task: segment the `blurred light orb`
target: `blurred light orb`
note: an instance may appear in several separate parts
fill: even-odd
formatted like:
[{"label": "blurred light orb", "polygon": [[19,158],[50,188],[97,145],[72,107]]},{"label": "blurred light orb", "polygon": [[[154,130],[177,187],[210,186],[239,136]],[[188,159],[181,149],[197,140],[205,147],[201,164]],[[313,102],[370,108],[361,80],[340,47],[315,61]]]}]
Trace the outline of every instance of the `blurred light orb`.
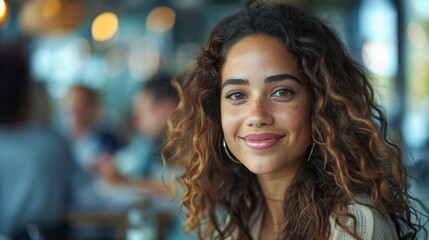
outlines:
[{"label": "blurred light orb", "polygon": [[47,0],[43,3],[42,12],[42,16],[47,19],[50,19],[56,17],[61,11],[62,5],[60,0]]},{"label": "blurred light orb", "polygon": [[104,12],[106,13],[102,13],[95,18],[92,25],[92,35],[94,40],[99,42],[103,42],[108,40],[110,39],[117,33],[119,25],[119,21],[117,15],[111,12]]},{"label": "blurred light orb", "polygon": [[369,41],[364,44],[362,50],[362,56],[363,64],[370,70],[379,75],[386,76],[392,75],[393,73],[391,65],[392,65],[390,61],[393,59],[389,50],[383,43],[375,41]]},{"label": "blurred light orb", "polygon": [[4,0],[0,0],[0,18],[4,16],[5,14],[6,16],[6,9],[7,11],[6,7],[6,4]]},{"label": "blurred light orb", "polygon": [[117,77],[122,74],[126,70],[127,64],[127,53],[125,50],[119,49],[112,49],[104,55],[103,62],[103,68],[104,72],[109,78],[113,78]]},{"label": "blurred light orb", "polygon": [[408,23],[407,29],[407,33],[408,37],[412,44],[418,48],[422,49],[425,48],[425,47],[427,43],[427,36],[424,30],[418,23],[412,21]]},{"label": "blurred light orb", "polygon": [[410,3],[410,5],[413,11],[416,11],[414,12],[418,14],[416,15],[420,15],[427,19],[429,18],[429,1],[425,0],[411,0]]},{"label": "blurred light orb", "polygon": [[175,12],[172,8],[168,7],[157,7],[150,11],[147,17],[146,22],[146,28],[151,31],[154,32],[165,32],[169,30],[174,26],[176,19],[176,14]]},{"label": "blurred light orb", "polygon": [[27,35],[58,35],[67,33],[76,30],[84,19],[85,18],[83,0],[29,0],[27,1],[19,1],[21,2],[18,14],[18,19],[20,30]]},{"label": "blurred light orb", "polygon": [[160,65],[160,57],[161,53],[160,50],[159,45],[155,40],[148,38],[142,38],[136,40],[131,44],[129,52],[128,60],[128,64],[130,74],[132,78],[138,81],[146,80],[154,76],[159,69]]},{"label": "blurred light orb", "polygon": [[88,42],[85,38],[81,37],[77,37],[79,38],[72,39],[65,47],[62,53],[63,63],[64,61],[64,66],[70,71],[75,71],[80,69],[87,61],[89,57],[90,53],[90,46]]},{"label": "blurred light orb", "polygon": [[0,0],[0,25],[2,25],[5,21],[7,17],[8,13],[8,8],[5,1],[4,0]]}]

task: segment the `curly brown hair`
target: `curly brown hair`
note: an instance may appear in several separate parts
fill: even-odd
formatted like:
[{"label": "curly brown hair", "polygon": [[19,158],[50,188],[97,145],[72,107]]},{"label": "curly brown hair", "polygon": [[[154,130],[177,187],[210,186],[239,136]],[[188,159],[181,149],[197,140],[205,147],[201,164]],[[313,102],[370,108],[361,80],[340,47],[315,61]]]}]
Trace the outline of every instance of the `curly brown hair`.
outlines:
[{"label": "curly brown hair", "polygon": [[[295,57],[299,67],[304,74],[311,93],[311,121],[312,139],[316,145],[311,161],[305,162],[285,194],[283,205],[284,226],[279,237],[283,239],[328,239],[331,231],[329,221],[331,217],[342,227],[358,240],[355,217],[347,212],[347,206],[359,194],[370,196],[372,203],[370,207],[384,215],[388,215],[395,225],[398,236],[403,239],[415,239],[422,228],[419,219],[419,213],[411,203],[422,203],[411,196],[407,189],[407,173],[402,163],[402,154],[399,145],[388,139],[386,117],[374,99],[374,92],[364,70],[350,57],[335,32],[316,17],[283,3],[270,4],[253,1],[248,3],[238,12],[226,18],[213,28],[205,45],[198,57],[194,67],[183,79],[175,81],[181,100],[177,109],[170,119],[168,138],[163,150],[164,159],[174,161],[184,168],[184,173],[180,178],[185,188],[182,205],[186,219],[184,225],[185,231],[197,231],[200,239],[216,236],[222,239],[238,231],[238,239],[251,239],[249,220],[262,197],[256,176],[246,168],[229,160],[220,146],[223,136],[221,123],[220,100],[221,83],[220,72],[228,50],[237,42],[249,35],[261,34],[274,37],[282,42],[288,51]],[[349,230],[343,220],[351,217],[355,227]]]}]

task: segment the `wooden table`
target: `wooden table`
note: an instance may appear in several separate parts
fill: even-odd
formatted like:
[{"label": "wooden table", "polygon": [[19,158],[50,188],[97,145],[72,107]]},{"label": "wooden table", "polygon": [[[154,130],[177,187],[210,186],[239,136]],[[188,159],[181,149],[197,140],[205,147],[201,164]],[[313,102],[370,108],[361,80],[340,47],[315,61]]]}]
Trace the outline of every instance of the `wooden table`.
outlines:
[{"label": "wooden table", "polygon": [[114,239],[121,240],[126,240],[126,231],[128,226],[127,221],[127,212],[86,212],[84,213],[72,213],[67,216],[67,220],[71,227],[77,227],[87,225],[98,227],[107,226],[113,226],[117,229],[117,233]]}]

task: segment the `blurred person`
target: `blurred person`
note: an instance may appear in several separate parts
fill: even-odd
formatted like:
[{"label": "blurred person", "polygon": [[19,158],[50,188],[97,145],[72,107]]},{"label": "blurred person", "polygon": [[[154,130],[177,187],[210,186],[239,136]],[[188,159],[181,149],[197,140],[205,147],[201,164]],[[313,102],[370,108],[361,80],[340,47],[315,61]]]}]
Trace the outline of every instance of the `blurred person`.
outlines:
[{"label": "blurred person", "polygon": [[[81,84],[75,84],[69,88],[65,96],[64,101],[65,119],[61,130],[71,145],[73,159],[81,172],[80,177],[75,183],[75,196],[74,201],[71,205],[70,216],[76,216],[90,214],[121,214],[127,210],[135,200],[136,196],[127,193],[110,187],[105,184],[98,172],[94,169],[101,157],[106,154],[111,154],[120,146],[116,133],[102,124],[101,120],[102,102],[98,92],[94,89],[88,86]],[[72,229],[71,236],[78,238],[88,238],[95,237],[101,239],[110,238],[114,230],[114,226],[102,226],[92,225],[91,227],[77,228]]]},{"label": "blurred person", "polygon": [[[145,84],[140,87],[134,97],[134,124],[140,137],[139,141],[130,143],[134,147],[134,153],[128,161],[134,161],[137,168],[132,171],[124,169],[121,157],[132,149],[124,149],[111,156],[106,155],[102,161],[95,167],[106,182],[113,186],[132,188],[132,189],[144,191],[146,194],[143,198],[150,201],[158,213],[159,219],[164,223],[159,226],[164,235],[164,239],[182,239],[182,235],[180,227],[181,223],[179,212],[179,207],[177,202],[173,202],[163,205],[171,196],[170,186],[163,182],[163,164],[161,156],[162,139],[167,128],[167,121],[169,117],[176,108],[178,103],[178,97],[177,92],[171,83],[172,77],[164,74],[160,74],[147,81]],[[150,149],[144,155],[138,156],[137,154],[148,148]],[[168,175],[169,169],[167,165],[167,170],[165,174]],[[168,216],[167,221],[163,216]]]},{"label": "blurred person", "polygon": [[79,167],[87,171],[92,171],[92,168],[101,154],[112,152],[117,149],[119,145],[116,136],[110,131],[100,126],[99,121],[99,117],[101,109],[101,104],[97,92],[92,88],[82,85],[74,85],[69,90],[66,96],[65,107],[67,120],[65,132],[73,147],[74,157]]},{"label": "blurred person", "polygon": [[67,209],[72,196],[72,180],[76,168],[72,161],[69,147],[64,139],[47,126],[30,121],[32,109],[31,110],[30,77],[28,55],[25,45],[21,42],[0,43],[0,236],[4,235],[12,239],[30,239],[29,234],[38,235],[44,239],[67,239],[68,226],[64,223]]},{"label": "blurred person", "polygon": [[[65,97],[64,108],[65,106],[65,121],[66,125],[62,130],[66,138],[71,144],[73,160],[82,172],[80,181],[76,181],[76,196],[75,201],[72,205],[71,212],[77,214],[87,212],[93,212],[97,213],[104,212],[121,212],[128,208],[134,199],[126,194],[120,194],[115,190],[106,185],[95,168],[103,155],[107,155],[112,153],[120,146],[117,138],[113,131],[101,125],[100,116],[102,108],[101,102],[97,91],[85,85],[77,84],[70,87]],[[104,234],[102,230],[94,230],[95,235]]]},{"label": "blurred person", "polygon": [[134,100],[134,124],[139,135],[137,142],[143,144],[139,146],[134,143],[130,143],[137,148],[150,150],[141,156],[135,155],[134,162],[140,161],[139,174],[133,173],[121,170],[121,156],[124,152],[120,151],[114,155],[105,155],[102,161],[95,167],[105,181],[113,185],[123,185],[142,188],[156,195],[162,196],[168,194],[168,190],[164,185],[161,178],[163,165],[160,155],[160,151],[162,144],[161,140],[166,127],[167,120],[173,111],[176,109],[178,100],[177,92],[171,84],[172,77],[165,75],[159,75],[151,79],[141,86],[135,95]]}]

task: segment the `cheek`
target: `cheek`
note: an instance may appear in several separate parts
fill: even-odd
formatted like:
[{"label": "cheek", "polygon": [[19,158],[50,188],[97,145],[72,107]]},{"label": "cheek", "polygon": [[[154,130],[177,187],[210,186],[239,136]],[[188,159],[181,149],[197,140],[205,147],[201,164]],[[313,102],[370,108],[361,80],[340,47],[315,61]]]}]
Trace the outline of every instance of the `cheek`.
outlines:
[{"label": "cheek", "polygon": [[228,138],[233,135],[236,130],[237,129],[235,129],[238,123],[238,117],[236,113],[234,115],[234,111],[231,108],[221,104],[221,121],[223,132],[226,138]]},{"label": "cheek", "polygon": [[277,111],[276,119],[283,125],[292,133],[294,132],[302,137],[301,133],[306,135],[309,134],[311,126],[310,121],[310,112],[308,107],[306,106],[294,105],[296,106],[291,106],[286,109],[281,110]]}]

